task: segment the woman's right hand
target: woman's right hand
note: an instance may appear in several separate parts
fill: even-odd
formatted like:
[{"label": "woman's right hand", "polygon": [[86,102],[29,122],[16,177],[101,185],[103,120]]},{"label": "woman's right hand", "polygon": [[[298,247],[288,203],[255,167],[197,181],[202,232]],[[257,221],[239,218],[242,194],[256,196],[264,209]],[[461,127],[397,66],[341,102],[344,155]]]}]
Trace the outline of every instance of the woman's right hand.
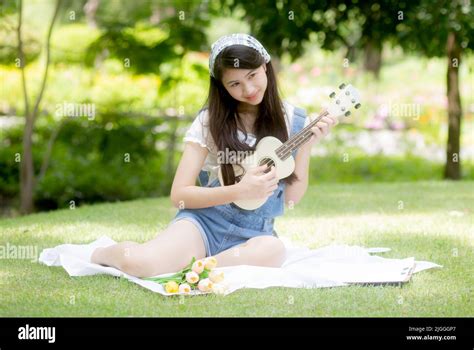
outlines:
[{"label": "woman's right hand", "polygon": [[241,180],[237,185],[239,189],[239,193],[240,199],[246,200],[255,199],[266,199],[271,196],[278,187],[279,178],[276,175],[276,169],[273,165],[269,173],[263,173],[268,167],[265,163],[264,165],[247,170]]}]

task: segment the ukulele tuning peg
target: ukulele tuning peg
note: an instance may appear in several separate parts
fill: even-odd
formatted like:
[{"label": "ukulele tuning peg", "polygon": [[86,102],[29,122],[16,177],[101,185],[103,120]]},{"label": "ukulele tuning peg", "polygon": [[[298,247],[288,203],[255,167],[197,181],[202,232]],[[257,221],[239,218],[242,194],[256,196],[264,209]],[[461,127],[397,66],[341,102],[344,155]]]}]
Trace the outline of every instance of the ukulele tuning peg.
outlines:
[{"label": "ukulele tuning peg", "polygon": [[336,92],[332,92],[329,96],[330,98],[334,98],[336,94],[334,93]]},{"label": "ukulele tuning peg", "polygon": [[346,117],[350,116],[351,112],[349,111],[348,111],[344,114]]},{"label": "ukulele tuning peg", "polygon": [[340,88],[341,90],[345,88],[347,86],[343,83],[339,86],[339,90]]},{"label": "ukulele tuning peg", "polygon": [[357,109],[361,107],[361,104],[359,103],[357,103],[354,107]]}]

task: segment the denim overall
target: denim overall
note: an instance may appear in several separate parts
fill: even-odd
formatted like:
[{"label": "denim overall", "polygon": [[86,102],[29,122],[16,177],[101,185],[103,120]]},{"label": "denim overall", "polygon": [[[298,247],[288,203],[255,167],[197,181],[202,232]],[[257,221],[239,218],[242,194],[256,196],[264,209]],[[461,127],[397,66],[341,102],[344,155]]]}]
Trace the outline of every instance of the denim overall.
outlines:
[{"label": "denim overall", "polygon": [[[205,208],[189,209],[179,209],[176,215],[169,225],[179,220],[184,219],[191,221],[197,226],[202,236],[206,250],[206,256],[213,256],[223,251],[240,244],[244,243],[251,238],[263,235],[277,235],[273,229],[274,217],[284,214],[284,192],[286,184],[281,179],[278,184],[278,187],[262,206],[254,210],[246,210],[239,207],[232,203]],[[296,107],[294,110],[294,118],[290,137],[300,131],[304,126],[306,114],[303,109]],[[207,183],[209,178],[207,172],[202,170],[198,177],[202,187],[214,187],[221,186],[217,178],[209,184]],[[296,156],[296,151],[294,151],[292,156]]]}]

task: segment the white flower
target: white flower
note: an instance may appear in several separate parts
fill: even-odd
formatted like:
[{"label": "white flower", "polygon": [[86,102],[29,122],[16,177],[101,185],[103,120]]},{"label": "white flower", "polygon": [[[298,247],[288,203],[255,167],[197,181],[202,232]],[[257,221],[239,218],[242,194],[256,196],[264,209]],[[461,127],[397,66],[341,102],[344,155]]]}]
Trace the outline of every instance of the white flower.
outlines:
[{"label": "white flower", "polygon": [[205,266],[203,261],[202,260],[198,260],[194,262],[192,266],[192,269],[195,273],[200,274],[203,272]]},{"label": "white flower", "polygon": [[217,266],[217,259],[214,257],[209,257],[204,260],[205,268],[209,270],[211,270]]},{"label": "white flower", "polygon": [[213,270],[209,274],[209,279],[214,283],[218,283],[223,281],[224,277],[224,273]]},{"label": "white flower", "polygon": [[216,284],[218,283],[214,284],[213,284],[212,288],[212,292],[215,294],[220,295],[225,295],[226,291],[227,291],[227,287],[222,284]]},{"label": "white flower", "polygon": [[186,283],[179,285],[179,293],[185,294],[189,294],[191,290],[191,287]]},{"label": "white flower", "polygon": [[191,284],[193,284],[199,281],[199,275],[195,272],[193,271],[189,271],[191,272],[186,273],[185,277],[187,282]]},{"label": "white flower", "polygon": [[199,281],[198,285],[198,289],[203,292],[208,292],[212,290],[213,284],[208,278],[202,279],[204,280]]}]

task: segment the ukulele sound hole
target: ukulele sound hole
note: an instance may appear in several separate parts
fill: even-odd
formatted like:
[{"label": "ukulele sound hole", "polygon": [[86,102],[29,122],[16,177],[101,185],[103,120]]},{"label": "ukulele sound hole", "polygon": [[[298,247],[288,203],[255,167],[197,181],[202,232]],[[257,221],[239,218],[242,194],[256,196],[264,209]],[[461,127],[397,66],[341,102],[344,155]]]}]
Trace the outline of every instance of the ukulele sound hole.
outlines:
[{"label": "ukulele sound hole", "polygon": [[275,162],[270,158],[264,158],[259,161],[259,166],[261,166],[265,164],[269,167],[263,171],[265,172],[263,173],[268,173],[271,169],[272,166],[275,166]]},{"label": "ukulele sound hole", "polygon": [[239,164],[238,164],[235,166],[239,168],[234,168],[235,183],[239,183],[245,174],[245,169]]}]

